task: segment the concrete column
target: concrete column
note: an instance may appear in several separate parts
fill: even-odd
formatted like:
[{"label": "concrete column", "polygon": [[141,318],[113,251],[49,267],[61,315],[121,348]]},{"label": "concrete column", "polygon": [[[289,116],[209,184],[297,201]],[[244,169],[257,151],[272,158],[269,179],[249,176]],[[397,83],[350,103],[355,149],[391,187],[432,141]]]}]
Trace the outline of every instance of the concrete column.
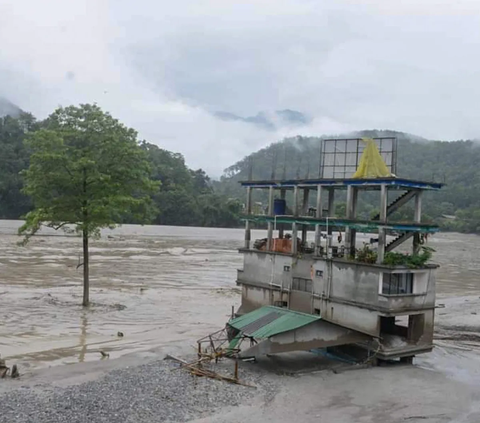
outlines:
[{"label": "concrete column", "polygon": [[[318,184],[317,188],[316,211],[316,217],[317,219],[321,219],[322,215],[322,186]],[[320,225],[317,224],[315,227],[315,255],[319,256],[320,254],[321,240],[321,229]]]},{"label": "concrete column", "polygon": [[294,223],[292,223],[292,246],[291,251],[293,255],[297,254],[297,240],[298,234],[297,229],[297,225],[294,221]]},{"label": "concrete column", "polygon": [[268,222],[267,231],[267,251],[271,251],[273,247],[273,229],[274,223],[272,222]]},{"label": "concrete column", "polygon": [[[422,196],[423,192],[422,191],[418,191],[415,196],[414,215],[414,222],[419,223],[421,223],[422,203]],[[414,254],[418,254],[420,250],[420,233],[415,233],[413,237],[413,241],[412,252]]]},{"label": "concrete column", "polygon": [[274,214],[273,206],[274,202],[274,187],[272,186],[269,187],[268,206],[268,214],[269,216],[273,216]]},{"label": "concrete column", "polygon": [[384,184],[381,185],[380,198],[380,214],[379,212],[380,218],[380,222],[385,223],[387,218],[387,205],[388,199],[387,186]]},{"label": "concrete column", "polygon": [[385,229],[382,227],[380,228],[379,229],[378,246],[377,255],[377,264],[381,264],[383,262],[385,254],[386,238],[386,233]]},{"label": "concrete column", "polygon": [[[273,205],[274,203],[274,187],[270,185],[269,189],[268,206],[268,215],[271,217],[275,216],[274,215]],[[268,222],[267,243],[267,251],[271,251],[273,246],[273,229],[274,223],[272,222]]]},{"label": "concrete column", "polygon": [[[327,210],[328,217],[334,217],[335,211],[334,205],[334,201],[335,193],[334,188],[329,188],[328,201],[328,212]],[[333,229],[331,224],[328,224],[327,235],[327,249],[331,248],[332,242],[332,235]]]},{"label": "concrete column", "polygon": [[250,226],[250,222],[248,221],[246,221],[245,230],[245,240],[244,247],[245,249],[249,249],[250,247],[251,233]]},{"label": "concrete column", "polygon": [[415,201],[414,218],[414,222],[419,223],[421,222],[422,204],[422,196],[423,192],[422,191],[418,191],[415,196]]},{"label": "concrete column", "polygon": [[[387,186],[384,184],[382,184],[380,194],[380,223],[386,223],[387,217],[387,207],[388,197]],[[384,227],[379,227],[378,249],[377,252],[377,263],[380,264],[383,262],[385,254],[386,238],[386,231]]]},{"label": "concrete column", "polygon": [[[279,232],[279,238],[283,238],[284,236],[284,224],[282,223],[278,224],[277,224]],[[283,200],[287,199],[286,198],[286,191],[285,189],[281,189],[280,194],[280,198]]]},{"label": "concrete column", "polygon": [[316,210],[316,218],[318,219],[322,217],[322,186],[318,184],[317,189]]},{"label": "concrete column", "polygon": [[293,194],[293,214],[294,216],[298,216],[299,212],[299,205],[298,190],[298,186],[295,185],[294,187]]},{"label": "concrete column", "polygon": [[301,239],[303,244],[306,245],[307,237],[307,230],[308,226],[306,225],[302,225],[302,230]]},{"label": "concrete column", "polygon": [[[246,216],[251,215],[252,209],[252,189],[251,187],[247,187],[247,192],[246,207],[245,212]],[[245,239],[244,248],[248,249],[250,248],[251,234],[251,230],[250,228],[251,226],[249,221],[246,222],[245,231]]]},{"label": "concrete column", "polygon": [[[352,219],[353,200],[354,196],[353,191],[354,193],[354,187],[348,184],[347,189],[346,214],[346,219]],[[345,229],[345,248],[348,253],[351,249],[351,230],[348,226]]]},{"label": "concrete column", "polygon": [[[352,204],[350,210],[350,219],[356,219],[357,216],[356,211],[357,213],[358,193],[358,187],[353,187],[352,198]],[[346,252],[353,256],[354,256],[356,252],[356,236],[357,230],[352,228],[350,230],[350,251]]]}]

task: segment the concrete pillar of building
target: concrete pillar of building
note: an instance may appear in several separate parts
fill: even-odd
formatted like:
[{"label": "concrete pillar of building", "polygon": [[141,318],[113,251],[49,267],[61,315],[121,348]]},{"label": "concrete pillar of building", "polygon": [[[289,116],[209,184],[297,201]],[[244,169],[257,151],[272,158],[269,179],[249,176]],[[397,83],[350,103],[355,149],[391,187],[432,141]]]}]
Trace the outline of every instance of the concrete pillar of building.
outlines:
[{"label": "concrete pillar of building", "polygon": [[421,222],[422,204],[422,196],[423,192],[422,191],[418,191],[415,196],[415,205],[414,216],[414,220],[416,223],[420,223]]},{"label": "concrete pillar of building", "polygon": [[[421,223],[422,203],[422,196],[423,192],[422,191],[418,191],[415,196],[414,215],[414,222],[417,223]],[[417,254],[420,250],[420,233],[415,233],[413,237],[413,245],[412,252],[413,254]]]},{"label": "concrete pillar of building", "polygon": [[380,227],[378,231],[378,241],[377,260],[377,264],[382,264],[384,259],[385,254],[386,238],[386,232],[384,228]]},{"label": "concrete pillar of building", "polygon": [[[246,202],[245,213],[247,216],[251,215],[252,209],[252,189],[251,187],[247,187],[247,195]],[[246,220],[245,233],[245,239],[244,248],[249,249],[250,247],[251,235],[250,222]]]},{"label": "concrete pillar of building", "polygon": [[382,184],[381,186],[380,195],[380,214],[379,212],[380,218],[380,222],[385,223],[387,218],[387,211],[388,193],[386,184]]},{"label": "concrete pillar of building", "polygon": [[[352,187],[353,191],[352,192],[351,206],[349,212],[350,216],[349,219],[356,219],[357,215],[358,189],[357,187]],[[351,256],[355,256],[356,252],[356,236],[357,230],[353,228],[350,228],[350,248],[351,249],[347,250],[347,254],[350,254]]]},{"label": "concrete pillar of building", "polygon": [[[321,219],[322,215],[322,186],[318,184],[317,188],[316,211],[316,216],[314,216],[318,219]],[[315,227],[315,255],[319,256],[320,255],[321,245],[321,228],[319,224],[318,223]]]},{"label": "concrete pillar of building", "polygon": [[297,238],[298,236],[297,225],[294,221],[294,223],[292,223],[292,240],[291,253],[295,255],[297,254]]},{"label": "concrete pillar of building", "polygon": [[298,216],[299,212],[299,190],[297,185],[294,186],[293,195],[293,214],[294,216]]},{"label": "concrete pillar of building", "polygon": [[[387,209],[388,195],[387,186],[384,184],[382,184],[380,194],[380,223],[386,223],[387,217]],[[384,227],[379,227],[378,249],[377,252],[377,263],[381,264],[384,261],[386,242],[386,231]]]},{"label": "concrete pillar of building", "polygon": [[[267,241],[267,251],[271,251],[273,247],[273,229],[274,223],[271,221],[268,222]],[[274,215],[273,205],[274,203],[274,187],[270,185],[269,189],[268,206],[268,215],[271,217],[275,216]]]},{"label": "concrete pillar of building", "polygon": [[[334,202],[335,196],[335,192],[334,188],[329,188],[328,193],[328,208],[327,213],[329,218],[334,217],[335,213],[335,206]],[[330,225],[327,218],[327,250],[328,248],[329,250],[332,245],[332,238],[333,228],[331,224]],[[329,254],[328,250],[327,253]]]},{"label": "concrete pillar of building", "polygon": [[[281,222],[278,226],[279,234],[279,238],[284,238],[284,224],[282,223]],[[281,189],[280,193],[280,197],[283,201],[284,200],[286,199],[286,191],[285,189]]]},{"label": "concrete pillar of building", "polygon": [[[354,195],[355,188],[350,184],[347,188],[346,214],[345,217],[347,219],[353,219],[354,202],[354,198],[355,194]],[[351,232],[352,232],[351,228],[347,226],[345,229],[345,250],[349,253],[352,247]]]}]

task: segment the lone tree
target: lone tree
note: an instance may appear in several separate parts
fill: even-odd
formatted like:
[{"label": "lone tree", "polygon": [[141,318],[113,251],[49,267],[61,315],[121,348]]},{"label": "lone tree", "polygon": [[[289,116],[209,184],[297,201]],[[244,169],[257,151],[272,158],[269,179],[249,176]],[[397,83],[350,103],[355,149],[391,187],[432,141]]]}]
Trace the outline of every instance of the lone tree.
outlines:
[{"label": "lone tree", "polygon": [[24,193],[32,197],[34,209],[26,215],[26,222],[19,230],[20,234],[26,235],[25,242],[40,229],[42,225],[57,229],[72,230],[72,226],[83,237],[83,306],[89,306],[89,238],[99,236],[101,228],[112,228],[122,223],[123,219],[127,216],[139,223],[145,223],[149,221],[154,211],[151,200],[151,195],[158,190],[158,184],[150,179],[150,168],[145,151],[140,148],[135,130],[126,127],[96,105],[87,104],[76,107],[59,108],[45,120],[42,129],[31,134],[27,141],[27,146],[31,149],[30,166],[24,173]]}]

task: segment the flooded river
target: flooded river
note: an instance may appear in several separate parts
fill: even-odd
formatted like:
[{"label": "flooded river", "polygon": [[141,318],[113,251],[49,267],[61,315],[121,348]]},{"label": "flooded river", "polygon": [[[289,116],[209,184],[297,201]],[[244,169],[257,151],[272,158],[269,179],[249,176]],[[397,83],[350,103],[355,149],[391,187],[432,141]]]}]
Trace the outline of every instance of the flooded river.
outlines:
[{"label": "flooded river", "polygon": [[[0,354],[5,358],[14,360],[24,368],[34,368],[100,359],[100,349],[115,357],[128,353],[177,344],[194,345],[196,339],[222,326],[233,307],[240,304],[240,294],[235,284],[236,269],[242,267],[242,257],[236,252],[243,242],[243,230],[125,225],[112,231],[104,231],[101,239],[91,243],[91,307],[85,311],[80,305],[82,293],[82,268],[76,268],[81,261],[81,239],[45,230],[42,236],[34,237],[26,247],[16,245],[20,239],[16,234],[20,221],[0,221]],[[441,296],[467,295],[480,293],[480,238],[473,235],[437,234],[428,243],[436,249],[435,259],[441,266],[438,272],[437,293]],[[264,237],[263,231],[252,236]],[[120,330],[125,337],[116,336]]]}]

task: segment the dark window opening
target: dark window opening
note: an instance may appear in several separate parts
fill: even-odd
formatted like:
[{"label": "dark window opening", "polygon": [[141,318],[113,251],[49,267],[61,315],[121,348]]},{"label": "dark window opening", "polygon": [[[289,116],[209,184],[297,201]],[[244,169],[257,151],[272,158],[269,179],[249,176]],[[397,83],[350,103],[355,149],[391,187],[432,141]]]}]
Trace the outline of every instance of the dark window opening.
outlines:
[{"label": "dark window opening", "polygon": [[290,270],[290,266],[285,265],[284,267],[284,271],[287,272],[291,271]]},{"label": "dark window opening", "polygon": [[274,304],[275,307],[288,308],[288,302],[284,301],[275,301]]},{"label": "dark window opening", "polygon": [[320,309],[316,308],[314,310],[314,314],[318,315],[322,314],[320,312]]},{"label": "dark window opening", "polygon": [[321,270],[316,270],[316,273],[315,273],[317,277],[323,277],[323,271]]},{"label": "dark window opening", "polygon": [[383,275],[382,294],[389,295],[396,295],[413,294],[413,273],[385,273]]},{"label": "dark window opening", "polygon": [[312,292],[312,281],[311,279],[297,278],[293,278],[292,283],[292,290],[300,291],[305,292]]}]

